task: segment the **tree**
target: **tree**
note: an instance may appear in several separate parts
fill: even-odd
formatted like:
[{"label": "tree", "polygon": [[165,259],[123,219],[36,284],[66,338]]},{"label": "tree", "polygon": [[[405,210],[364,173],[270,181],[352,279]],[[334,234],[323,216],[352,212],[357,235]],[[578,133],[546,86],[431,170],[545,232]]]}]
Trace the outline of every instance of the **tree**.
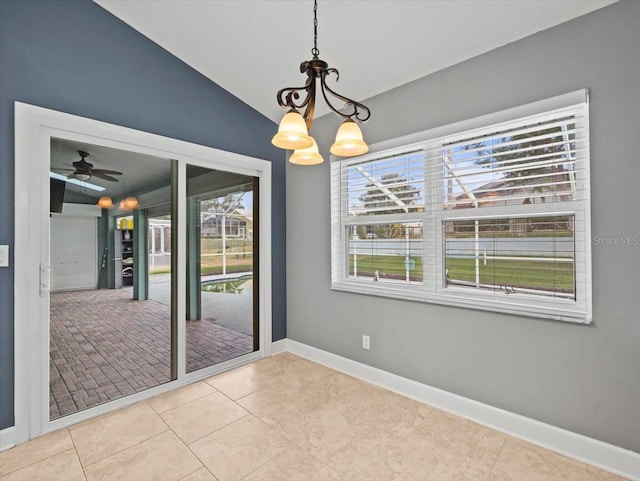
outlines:
[{"label": "tree", "polygon": [[420,202],[421,194],[419,190],[410,184],[409,180],[397,173],[389,173],[381,176],[379,180],[373,178],[366,186],[366,192],[360,196],[359,200],[364,204],[368,215],[374,215],[378,213],[391,214],[414,212],[418,212],[421,208]]},{"label": "tree", "polygon": [[201,213],[211,215],[211,217],[220,218],[220,227],[222,243],[222,274],[226,276],[227,270],[227,244],[226,240],[227,230],[227,217],[234,213],[241,205],[241,200],[245,193],[243,192],[237,192],[211,199],[203,200],[200,205]]},{"label": "tree", "polygon": [[243,191],[242,192],[233,193],[220,197],[212,199],[204,200],[201,203],[201,212],[206,213],[214,214],[217,216],[227,215],[234,212],[237,209],[242,206],[241,200],[244,195]]},{"label": "tree", "polygon": [[[547,191],[567,190],[567,171],[564,164],[568,161],[568,150],[573,149],[574,135],[563,130],[562,126],[546,127],[541,125],[539,129],[524,133],[513,135],[505,134],[497,139],[497,146],[495,138],[484,142],[469,144],[465,146],[465,150],[477,150],[477,164],[487,168],[500,167],[509,168],[503,172],[503,178],[508,180],[505,187],[521,187],[529,185],[534,194]],[[573,131],[574,125],[569,123],[566,130]],[[524,203],[530,203],[530,199],[526,198]],[[533,165],[544,162],[548,165]]]},{"label": "tree", "polygon": [[228,225],[227,219],[242,206],[241,202],[244,192],[236,192],[227,195],[201,201],[200,205],[202,222],[207,223],[209,228],[214,229],[215,235],[225,235],[227,231]]}]

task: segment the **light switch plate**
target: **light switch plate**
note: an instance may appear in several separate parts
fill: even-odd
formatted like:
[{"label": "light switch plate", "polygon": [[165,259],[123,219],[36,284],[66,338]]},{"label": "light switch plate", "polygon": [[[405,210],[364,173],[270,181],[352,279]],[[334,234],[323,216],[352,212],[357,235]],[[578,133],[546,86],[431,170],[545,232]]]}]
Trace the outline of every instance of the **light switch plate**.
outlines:
[{"label": "light switch plate", "polygon": [[7,245],[0,245],[0,267],[8,267],[9,265],[9,246]]}]

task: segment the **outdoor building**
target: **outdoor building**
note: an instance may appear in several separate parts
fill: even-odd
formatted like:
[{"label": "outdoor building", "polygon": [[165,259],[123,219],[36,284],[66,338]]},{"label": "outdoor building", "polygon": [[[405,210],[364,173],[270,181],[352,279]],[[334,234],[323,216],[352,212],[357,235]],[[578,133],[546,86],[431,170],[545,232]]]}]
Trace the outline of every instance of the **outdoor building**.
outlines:
[{"label": "outdoor building", "polygon": [[239,209],[234,212],[224,217],[218,214],[202,212],[201,215],[202,219],[201,230],[202,235],[206,237],[222,237],[222,223],[225,222],[225,235],[233,238],[252,239],[253,231],[253,224],[251,214],[252,213]]}]

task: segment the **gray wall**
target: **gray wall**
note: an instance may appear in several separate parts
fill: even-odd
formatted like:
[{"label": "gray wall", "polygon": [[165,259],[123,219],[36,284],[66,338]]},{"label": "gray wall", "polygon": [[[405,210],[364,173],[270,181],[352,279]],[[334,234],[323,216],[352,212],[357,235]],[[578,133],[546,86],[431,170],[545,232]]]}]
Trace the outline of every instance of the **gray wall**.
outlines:
[{"label": "gray wall", "polygon": [[[273,185],[273,300],[273,337],[276,341],[286,336],[286,293],[276,288],[285,284],[285,170],[283,153],[269,144],[276,125],[89,0],[65,1],[24,1],[0,0],[0,244],[9,244],[13,253],[14,229],[14,100],[141,130],[272,161]],[[13,326],[13,268],[0,268],[0,429],[13,425]]]},{"label": "gray wall", "polygon": [[[330,222],[329,167],[327,162],[318,167],[287,166],[287,220],[288,338],[491,405],[635,451],[640,453],[640,246],[593,245],[593,326],[580,325],[330,291]],[[372,120],[362,127],[368,143],[374,143],[587,87],[591,93],[592,236],[640,236],[638,201],[640,163],[637,144],[640,131],[640,1],[623,1],[400,87],[365,102],[372,110]],[[312,132],[325,156],[340,121],[333,115],[315,122]],[[371,335],[371,351],[361,350],[361,334]]]}]

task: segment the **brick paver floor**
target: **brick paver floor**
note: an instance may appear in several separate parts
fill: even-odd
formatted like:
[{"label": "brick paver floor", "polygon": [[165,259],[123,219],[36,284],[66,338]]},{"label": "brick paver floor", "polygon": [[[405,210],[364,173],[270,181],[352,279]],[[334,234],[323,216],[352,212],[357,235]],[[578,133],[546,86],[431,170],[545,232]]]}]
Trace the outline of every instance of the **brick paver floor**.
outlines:
[{"label": "brick paver floor", "polygon": [[[137,301],[131,300],[131,293],[125,290],[102,289],[98,290],[55,292],[51,294],[50,317],[50,420],[165,383],[170,380],[170,307],[152,300]],[[253,338],[220,325],[210,319],[187,322],[187,373],[246,354],[253,350]]]}]

